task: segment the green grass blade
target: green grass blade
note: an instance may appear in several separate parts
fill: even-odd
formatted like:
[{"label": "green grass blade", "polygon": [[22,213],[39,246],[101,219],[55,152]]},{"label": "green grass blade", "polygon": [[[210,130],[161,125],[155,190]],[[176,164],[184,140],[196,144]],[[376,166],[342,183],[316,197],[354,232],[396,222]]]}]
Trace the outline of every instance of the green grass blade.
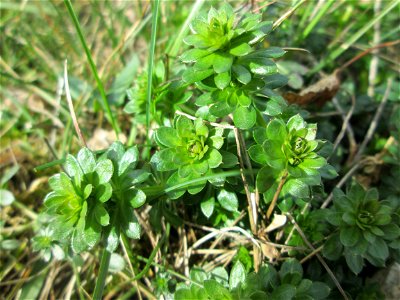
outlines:
[{"label": "green grass blade", "polygon": [[147,94],[146,97],[147,98],[146,105],[146,117],[147,137],[149,137],[150,121],[151,98],[152,96],[152,78],[154,62],[154,58],[156,39],[156,35],[158,19],[158,15],[160,0],[156,0],[153,2],[152,13],[152,22],[151,37],[149,53],[148,70]]},{"label": "green grass blade", "polygon": [[320,20],[323,16],[333,4],[334,4],[335,0],[329,0],[323,5],[317,14],[308,25],[303,32],[302,37],[303,39],[307,37],[312,30]]},{"label": "green grass blade", "polygon": [[331,52],[329,56],[324,59],[315,67],[309,72],[309,76],[319,71],[328,63],[334,60],[349,48],[361,37],[377,22],[380,20],[400,3],[400,0],[394,0],[388,4],[381,12],[381,13],[376,16],[355,33],[345,42],[338,48],[335,51]]},{"label": "green grass blade", "polygon": [[91,70],[95,78],[97,85],[99,91],[103,102],[103,105],[106,110],[106,116],[116,134],[118,140],[118,135],[121,131],[111,111],[106,95],[105,91],[104,86],[98,74],[96,66],[92,58],[92,56],[84,37],[81,28],[79,21],[74,11],[70,0],[64,0],[64,4],[65,4],[67,8],[71,18],[72,19],[80,40],[85,52],[90,65]]},{"label": "green grass blade", "polygon": [[241,174],[240,170],[231,170],[233,171],[228,171],[214,174],[190,180],[186,182],[182,183],[169,187],[165,189],[165,193],[180,189],[185,188],[193,184],[199,183],[208,180],[216,178],[227,177],[239,176]]},{"label": "green grass blade", "polygon": [[107,249],[104,249],[102,255],[99,272],[96,282],[93,298],[95,300],[101,300],[107,275],[109,267],[111,255],[111,252],[107,251]]},{"label": "green grass blade", "polygon": [[200,10],[205,1],[206,0],[196,0],[196,1],[193,6],[189,15],[182,26],[173,44],[170,44],[166,51],[167,54],[172,57],[176,57],[178,53],[184,38],[189,30],[189,26],[193,19]]}]

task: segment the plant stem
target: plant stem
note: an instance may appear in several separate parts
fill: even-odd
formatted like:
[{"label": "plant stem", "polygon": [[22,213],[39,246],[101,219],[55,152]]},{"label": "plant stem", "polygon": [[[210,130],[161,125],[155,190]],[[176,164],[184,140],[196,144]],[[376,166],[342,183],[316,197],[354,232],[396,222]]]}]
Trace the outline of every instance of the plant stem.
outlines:
[{"label": "plant stem", "polygon": [[149,51],[148,72],[147,88],[146,101],[147,105],[146,106],[146,118],[147,136],[149,136],[148,131],[149,133],[150,127],[150,111],[151,107],[152,87],[152,79],[154,60],[155,47],[156,41],[156,37],[158,18],[159,5],[160,1],[159,0],[155,0],[153,4],[152,15],[152,21],[151,38]]},{"label": "plant stem", "polygon": [[280,181],[277,189],[275,193],[271,203],[268,209],[267,214],[267,220],[269,219],[273,211],[280,193],[287,178],[288,174],[287,170],[286,169]]},{"label": "plant stem", "polygon": [[101,300],[105,283],[106,278],[108,271],[111,255],[111,253],[105,249],[104,248],[102,255],[98,277],[96,283],[94,292],[93,297],[94,300]]},{"label": "plant stem", "polygon": [[98,74],[97,69],[87,44],[83,35],[79,21],[74,11],[70,0],[64,0],[64,3],[66,6],[70,16],[73,22],[79,38],[86,54],[91,70],[96,81],[99,92],[103,101],[103,105],[106,111],[106,115],[112,126],[118,139],[118,135],[121,131],[111,111],[107,98],[105,91],[104,86]]}]

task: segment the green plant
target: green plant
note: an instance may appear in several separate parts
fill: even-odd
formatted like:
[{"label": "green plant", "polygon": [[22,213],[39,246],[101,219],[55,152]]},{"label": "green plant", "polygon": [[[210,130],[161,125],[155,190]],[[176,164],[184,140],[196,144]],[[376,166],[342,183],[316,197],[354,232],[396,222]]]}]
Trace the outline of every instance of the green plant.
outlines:
[{"label": "green plant", "polygon": [[[287,104],[283,97],[289,88],[298,89],[308,84],[308,65],[315,62],[304,58],[294,47],[281,48],[269,46],[276,43],[290,45],[290,25],[284,33],[271,32],[291,14],[277,15],[274,4],[267,17],[276,22],[263,21],[263,13],[238,13],[228,4],[224,3],[193,19],[203,0],[197,0],[178,34],[179,40],[169,41],[175,53],[190,20],[193,33],[184,39],[188,47],[179,57],[186,67],[173,55],[155,63],[156,48],[162,48],[165,44],[156,40],[158,19],[168,23],[164,16],[159,19],[159,1],[153,2],[148,70],[133,79],[137,67],[134,59],[127,65],[121,57],[124,72],[134,65],[135,71],[118,75],[111,88],[115,93],[109,94],[119,108],[126,99],[125,112],[131,114],[132,124],[147,132],[146,136],[136,134],[135,128],[130,128],[128,146],[134,141],[140,146],[130,147],[117,142],[97,153],[83,147],[75,157],[71,155],[46,165],[53,166],[63,162],[64,171],[50,178],[49,183],[52,190],[45,198],[43,212],[35,223],[40,226],[31,246],[46,260],[67,259],[72,266],[80,295],[94,286],[87,279],[81,287],[79,273],[73,261],[83,252],[91,251],[97,259],[97,250],[103,251],[98,272],[94,263],[83,271],[98,273],[92,298],[101,299],[112,255],[120,260],[106,297],[131,297],[134,292],[150,298],[203,299],[319,299],[355,296],[359,293],[380,293],[376,288],[366,289],[364,279],[357,280],[353,273],[360,274],[366,261],[379,268],[399,259],[399,220],[398,189],[395,183],[385,179],[375,185],[384,190],[387,200],[379,201],[376,189],[365,191],[358,185],[353,186],[346,195],[337,188],[334,193],[333,208],[320,210],[332,201],[329,192],[336,186],[341,186],[357,168],[373,168],[375,164],[390,164],[392,174],[398,174],[398,143],[393,137],[379,132],[368,152],[382,151],[372,159],[363,157],[362,152],[372,136],[369,129],[359,153],[352,148],[346,149],[341,141],[346,131],[351,144],[360,137],[360,129],[353,130],[349,124],[351,113],[368,114],[374,109],[349,108],[348,99],[339,93],[332,103],[323,97],[328,103],[309,114],[306,109]],[[119,128],[107,104],[104,89],[71,3],[65,0],[90,63],[110,122],[118,134]],[[329,1],[303,33],[304,41],[334,1]],[[61,153],[74,152],[66,146],[69,138],[67,133]],[[383,106],[391,90],[388,83],[388,89],[381,93]],[[314,7],[310,4],[302,21],[303,25]],[[120,49],[115,38],[111,57]],[[122,255],[115,255],[116,251],[123,251],[127,264],[121,263]],[[289,12],[293,13],[304,1],[296,2]],[[346,91],[356,90],[357,86],[344,84]],[[343,116],[342,129],[337,119],[337,111]],[[337,131],[338,136],[333,147],[325,138],[333,140]],[[75,108],[78,116],[82,111],[78,101]],[[162,14],[169,10],[169,4],[161,7]],[[72,122],[78,128],[82,116]],[[143,234],[137,215],[146,229]],[[345,162],[347,155],[356,159]],[[134,81],[133,88],[123,92]],[[146,264],[139,273],[141,261]],[[223,264],[231,271],[216,266]],[[192,265],[201,265],[207,272]],[[334,116],[324,120],[321,115]],[[341,110],[349,110],[347,117]],[[202,260],[194,255],[205,255]],[[161,26],[160,31],[169,30]]]},{"label": "green plant", "polygon": [[[154,137],[157,143],[162,149],[153,156],[151,161],[158,171],[176,171],[168,178],[167,185],[172,185],[193,179],[200,178],[206,174],[210,174],[223,163],[223,158],[219,150],[224,143],[223,132],[223,128],[209,128],[201,119],[197,119],[194,122],[183,116],[177,116],[174,121],[174,127],[162,127],[157,130]],[[192,187],[188,187],[189,193],[195,194],[201,191],[204,187],[206,182],[204,181]],[[173,198],[179,198],[185,191],[174,192]]]},{"label": "green plant", "polygon": [[343,253],[347,263],[351,270],[356,274],[360,273],[363,268],[365,259],[375,266],[384,266],[389,256],[389,251],[399,251],[400,239],[400,229],[398,225],[398,216],[399,204],[397,198],[391,198],[380,202],[377,189],[370,189],[366,191],[360,184],[356,183],[344,194],[340,189],[336,189],[334,193],[334,205],[327,214],[326,219],[333,225],[338,227],[338,232],[333,235],[325,244],[323,252],[326,257],[330,259],[338,259]]},{"label": "green plant", "polygon": [[329,294],[330,288],[324,283],[307,279],[303,279],[303,270],[301,264],[293,258],[283,263],[279,272],[271,265],[263,265],[257,273],[251,273],[247,274],[244,267],[240,262],[236,262],[232,268],[229,275],[224,268],[216,268],[212,273],[207,273],[200,269],[192,269],[190,276],[192,282],[188,287],[183,284],[178,286],[175,295],[175,299],[261,299],[325,299]]},{"label": "green plant", "polygon": [[[258,110],[274,115],[281,113],[283,108],[286,104],[282,98],[271,90],[286,85],[286,77],[278,74],[278,69],[272,59],[280,57],[286,52],[281,49],[274,47],[257,50],[257,47],[272,29],[272,22],[266,21],[261,22],[261,14],[249,14],[236,21],[232,6],[225,4],[218,10],[212,8],[207,15],[201,15],[193,21],[191,26],[193,34],[185,38],[185,42],[195,47],[181,54],[181,61],[194,64],[181,75],[183,79],[187,84],[195,83],[205,93],[196,99],[196,106],[207,106],[210,114],[216,117],[223,117],[232,113],[234,123],[238,128],[247,129],[253,127],[256,122]],[[271,99],[267,105],[265,102],[265,98]]]}]

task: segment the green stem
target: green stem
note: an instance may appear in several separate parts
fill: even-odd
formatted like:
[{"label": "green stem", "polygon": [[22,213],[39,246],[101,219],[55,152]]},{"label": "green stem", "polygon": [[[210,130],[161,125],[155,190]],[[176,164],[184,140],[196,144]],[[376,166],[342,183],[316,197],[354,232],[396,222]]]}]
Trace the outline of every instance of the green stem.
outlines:
[{"label": "green stem", "polygon": [[148,271],[151,266],[154,259],[157,253],[161,246],[164,242],[166,238],[166,233],[164,233],[162,237],[153,250],[143,270],[132,279],[133,281],[141,279]]},{"label": "green stem", "polygon": [[112,126],[115,132],[118,140],[118,135],[121,131],[112,113],[108,102],[103,84],[98,74],[96,66],[92,58],[90,51],[83,35],[79,21],[74,11],[70,0],[64,0],[64,4],[65,4],[67,8],[76,30],[85,52],[90,65],[91,70],[95,78],[99,92],[103,101],[104,108],[106,109],[106,115]]},{"label": "green stem", "polygon": [[94,292],[93,297],[94,300],[101,300],[105,283],[106,278],[108,271],[111,255],[111,253],[105,249],[104,248],[102,255],[98,277],[96,283]]},{"label": "green stem", "polygon": [[152,77],[154,61],[154,57],[156,40],[156,35],[158,19],[159,4],[160,0],[155,0],[153,4],[152,15],[152,21],[151,38],[149,52],[148,72],[147,93],[147,97],[146,116],[147,136],[149,136],[148,131],[149,133],[150,123],[150,110],[151,106],[152,88]]}]

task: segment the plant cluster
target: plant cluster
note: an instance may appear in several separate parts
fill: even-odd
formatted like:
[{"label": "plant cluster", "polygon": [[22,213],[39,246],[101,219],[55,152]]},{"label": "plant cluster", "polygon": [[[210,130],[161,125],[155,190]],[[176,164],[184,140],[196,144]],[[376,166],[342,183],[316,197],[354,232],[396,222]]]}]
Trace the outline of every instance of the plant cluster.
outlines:
[{"label": "plant cluster", "polygon": [[303,279],[303,269],[300,263],[294,259],[289,259],[283,263],[279,272],[271,265],[263,265],[258,272],[247,273],[242,263],[239,261],[234,264],[229,275],[225,269],[221,267],[214,269],[211,273],[207,273],[200,269],[192,268],[190,275],[191,282],[190,286],[182,285],[177,287],[174,299],[178,300],[191,299],[214,299],[218,300],[223,299],[327,299],[330,289],[325,283]]},{"label": "plant cluster", "polygon": [[[262,21],[262,14],[246,14],[239,18],[230,5],[224,3],[219,10],[211,8],[207,14],[200,14],[191,24],[192,34],[184,39],[191,48],[179,57],[188,67],[170,82],[164,64],[158,63],[153,78],[151,108],[146,102],[147,75],[141,75],[135,86],[128,90],[128,102],[124,111],[143,117],[149,110],[158,127],[154,131],[150,151],[144,146],[142,161],[137,147],[126,147],[117,141],[100,154],[85,148],[81,149],[76,156],[68,155],[63,166],[64,171],[48,179],[51,191],[44,199],[44,222],[49,225],[33,238],[33,247],[47,258],[60,259],[94,249],[99,244],[109,254],[117,251],[121,239],[142,239],[141,228],[136,215],[146,203],[151,206],[149,221],[163,237],[154,248],[145,268],[135,279],[139,279],[146,273],[158,251],[168,251],[163,246],[172,226],[179,229],[190,214],[202,224],[210,224],[221,230],[239,229],[253,244],[254,261],[249,259],[249,243],[241,246],[237,261],[228,273],[223,267],[209,272],[193,267],[188,278],[170,290],[163,278],[159,278],[160,289],[176,299],[327,299],[331,289],[347,297],[339,285],[348,278],[337,279],[329,267],[332,261],[347,262],[341,266],[358,275],[367,263],[380,267],[399,258],[400,238],[398,198],[392,197],[380,202],[376,188],[366,191],[358,184],[354,184],[345,195],[340,189],[335,189],[332,208],[320,209],[322,200],[327,194],[323,180],[335,178],[338,174],[333,166],[328,163],[332,150],[331,143],[317,137],[317,124],[306,122],[304,111],[294,105],[289,105],[276,90],[288,82],[287,76],[279,74],[276,60],[286,53],[278,47],[264,47],[263,41],[272,30],[272,22]],[[297,260],[305,257],[313,262],[322,261],[329,275],[317,279]],[[264,263],[268,259],[272,262],[277,258],[284,261],[279,267]],[[283,245],[281,250],[268,250],[269,243]],[[103,280],[108,268],[100,270]],[[193,113],[174,112],[180,108]]]}]

